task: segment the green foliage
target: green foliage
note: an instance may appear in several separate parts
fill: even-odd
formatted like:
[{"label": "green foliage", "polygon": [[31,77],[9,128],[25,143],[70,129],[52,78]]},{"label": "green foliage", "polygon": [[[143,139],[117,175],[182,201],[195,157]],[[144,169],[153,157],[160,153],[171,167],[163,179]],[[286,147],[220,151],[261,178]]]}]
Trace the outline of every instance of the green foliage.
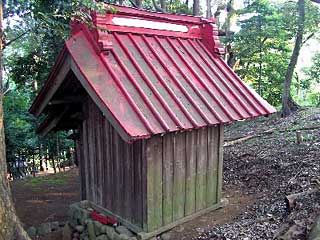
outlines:
[{"label": "green foliage", "polygon": [[167,11],[171,13],[184,14],[192,15],[192,8],[189,8],[185,3],[180,0],[174,0],[169,2],[172,3],[168,5],[167,10]]},{"label": "green foliage", "polygon": [[[49,149],[50,156],[56,153],[56,139],[66,139],[67,133],[52,133],[43,139],[36,134],[37,120],[27,113],[29,106],[48,75],[66,39],[69,37],[70,21],[80,21],[90,25],[91,21],[89,11],[93,10],[104,14],[106,10],[101,1],[83,0],[31,0],[27,1],[19,0],[8,0],[4,2],[5,8],[7,46],[4,53],[5,81],[4,114],[8,161],[14,161],[17,156],[28,155],[41,145]],[[239,17],[238,25],[241,30],[233,35],[228,35],[223,41],[231,45],[236,71],[240,76],[256,90],[261,86],[261,92],[264,98],[274,105],[279,105],[281,101],[282,87],[292,48],[293,40],[297,30],[297,10],[295,1],[280,1],[254,0],[242,10],[234,10],[232,17]],[[294,81],[295,88],[305,91],[305,100],[316,105],[320,102],[319,91],[311,87],[320,82],[320,53],[314,59],[314,67],[304,70],[309,78]],[[305,41],[319,30],[320,16],[319,7],[306,0],[306,6]],[[167,11],[174,13],[192,14],[192,9],[187,6],[188,1],[173,0],[167,3]],[[144,9],[153,10],[154,8],[152,0],[146,0],[141,2]],[[127,0],[107,1],[109,3],[122,3],[133,7],[135,1]],[[61,151],[65,150],[73,143],[70,141],[61,141]],[[35,155],[39,159],[39,152]]]},{"label": "green foliage", "polygon": [[[263,97],[274,105],[278,105],[280,102],[282,89],[281,85],[284,80],[285,71],[288,64],[290,49],[288,42],[291,33],[284,26],[284,17],[279,6],[272,4],[268,1],[262,0],[257,0],[238,13],[241,19],[246,18],[237,22],[241,30],[232,37],[233,50],[234,54],[238,60],[239,64],[236,70],[239,75],[257,91],[260,84]],[[260,70],[260,63],[261,65],[261,73]]]},{"label": "green foliage", "polygon": [[[66,139],[68,133],[51,133],[45,138],[40,138],[36,133],[36,129],[38,125],[38,121],[28,114],[28,109],[35,96],[48,76],[58,54],[62,48],[65,40],[69,37],[70,27],[70,21],[79,21],[88,25],[92,24],[90,11],[96,11],[104,15],[106,11],[105,5],[101,1],[83,0],[45,0],[15,1],[11,0],[5,2],[5,8],[7,45],[4,52],[5,78],[6,94],[4,98],[4,107],[5,129],[7,149],[7,158],[8,162],[14,162],[18,156],[26,156],[30,162],[33,154],[39,160],[39,148],[41,144],[44,152],[48,148],[50,158],[56,156],[57,146],[57,135],[60,140],[59,148],[61,152],[65,151],[72,145],[72,141]],[[192,10],[179,0],[173,0],[167,6],[169,12],[192,14]],[[142,2],[144,8],[149,9],[153,9],[153,5],[151,0],[147,0]],[[114,11],[113,7],[109,7],[109,11]],[[124,1],[125,4],[130,4],[130,1]]]},{"label": "green foliage", "polygon": [[33,118],[27,112],[29,102],[27,94],[22,92],[15,91],[11,91],[8,95],[4,96],[4,120],[6,140],[7,156],[7,161],[11,162],[15,160],[18,155],[26,155],[37,143],[37,138],[34,130],[35,128],[35,122]]},{"label": "green foliage", "polygon": [[304,73],[306,74],[308,78],[307,79],[309,82],[309,84],[313,81],[320,83],[320,53],[316,53],[312,59],[313,64],[312,65],[311,67],[307,68],[304,69]]},{"label": "green foliage", "polygon": [[46,188],[50,187],[52,184],[52,186],[63,185],[67,185],[68,183],[69,177],[68,173],[64,172],[61,172],[53,175],[41,176],[34,178],[28,177],[24,179],[23,183],[24,185],[29,187],[34,191],[38,191],[42,190],[42,191]]},{"label": "green foliage", "polygon": [[[229,38],[223,40],[233,46],[232,53],[235,58],[235,69],[238,74],[258,92],[259,86],[261,86],[261,94],[267,101],[276,106],[281,103],[282,92],[283,84],[291,53],[293,41],[297,30],[297,7],[296,2],[290,1],[278,1],[256,0],[243,9],[237,12],[239,18],[238,25],[241,30]],[[320,18],[320,14],[319,7],[317,7],[309,1],[306,1],[306,7],[305,40],[313,36],[319,28]],[[299,84],[305,84],[300,82]]]},{"label": "green foliage", "polygon": [[320,106],[320,53],[317,53],[313,56],[312,61],[312,66],[307,68],[304,68],[303,71],[305,73],[306,77],[303,82],[302,88],[307,92],[306,101],[311,105],[316,106]]}]

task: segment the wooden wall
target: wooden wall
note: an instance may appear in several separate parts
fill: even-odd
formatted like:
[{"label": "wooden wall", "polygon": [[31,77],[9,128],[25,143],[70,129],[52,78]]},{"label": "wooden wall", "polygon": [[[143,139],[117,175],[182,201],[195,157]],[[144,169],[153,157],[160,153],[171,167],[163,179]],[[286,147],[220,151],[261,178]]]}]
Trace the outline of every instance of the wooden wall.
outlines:
[{"label": "wooden wall", "polygon": [[142,205],[143,207],[142,190],[143,175],[142,172],[142,156],[145,146],[145,141],[138,141],[133,144],[128,144],[124,142],[90,98],[83,106],[85,116],[80,133],[80,140],[77,146],[80,168],[81,186],[83,199],[87,199],[98,205],[111,211],[114,215],[118,215],[139,227],[142,228],[143,216]]},{"label": "wooden wall", "polygon": [[219,203],[221,197],[222,165],[223,126],[209,127],[191,131],[179,133],[172,133],[162,136],[156,136],[148,140],[146,146],[147,168],[147,217],[147,231],[150,232],[204,209],[209,208]]},{"label": "wooden wall", "polygon": [[78,156],[80,168],[82,197],[91,201],[147,232],[151,232],[178,220],[219,203],[222,177],[222,156],[223,126],[209,127],[181,133],[170,133],[163,136],[155,136],[147,140],[139,140],[131,144],[124,142],[92,101],[89,99],[84,105],[85,119],[80,130],[80,139],[77,144]]}]

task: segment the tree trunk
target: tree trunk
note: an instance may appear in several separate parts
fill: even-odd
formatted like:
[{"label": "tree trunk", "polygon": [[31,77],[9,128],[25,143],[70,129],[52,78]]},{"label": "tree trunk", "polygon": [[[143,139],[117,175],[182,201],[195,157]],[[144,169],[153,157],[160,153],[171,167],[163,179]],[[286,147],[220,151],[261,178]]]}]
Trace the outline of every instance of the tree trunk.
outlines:
[{"label": "tree trunk", "polygon": [[48,171],[48,167],[49,155],[49,147],[50,146],[46,145],[46,150],[45,161],[46,171]]},{"label": "tree trunk", "polygon": [[40,144],[39,149],[39,153],[40,163],[40,167],[39,168],[40,172],[43,172],[44,171],[43,164],[44,155],[43,154],[43,146],[44,145]]},{"label": "tree trunk", "polygon": [[282,117],[286,117],[290,115],[293,111],[296,111],[299,107],[293,100],[290,93],[292,79],[295,67],[296,66],[300,51],[302,44],[304,27],[305,17],[305,0],[299,0],[298,3],[298,26],[295,43],[294,47],[285,77],[284,88],[283,86],[282,105],[282,114],[281,112]]},{"label": "tree trunk", "polygon": [[[161,12],[165,12],[165,10],[161,7],[159,7],[156,1],[157,0],[152,0],[154,8],[157,10],[155,11]],[[159,3],[162,5],[165,3],[161,2]],[[160,1],[164,1],[166,0],[162,0]]]},{"label": "tree trunk", "polygon": [[57,134],[56,139],[56,151],[57,165],[59,172],[61,172],[61,168],[60,155],[59,139],[59,137]]},{"label": "tree trunk", "polygon": [[211,4],[211,0],[206,0],[206,18],[212,18],[212,15],[211,6],[212,8]]},{"label": "tree trunk", "polygon": [[135,3],[137,8],[141,8],[142,6],[142,1],[140,0],[135,0]]},{"label": "tree trunk", "polygon": [[0,0],[0,240],[9,240],[14,239],[21,240],[30,239],[27,234],[22,227],[19,220],[16,215],[14,207],[12,201],[11,192],[9,184],[7,177],[7,167],[5,151],[5,138],[4,134],[3,113],[3,109],[2,76],[2,51],[4,47],[4,34],[2,22],[3,22],[3,4],[2,0]]},{"label": "tree trunk", "polygon": [[33,150],[32,155],[32,171],[33,177],[36,177],[36,171],[35,156],[35,150]]},{"label": "tree trunk", "polygon": [[54,154],[49,154],[49,158],[51,158],[52,165],[54,172],[55,175],[56,173],[56,169],[54,157]]},{"label": "tree trunk", "polygon": [[235,10],[233,4],[234,6],[234,2],[233,0],[229,0],[227,3],[227,8],[226,6],[227,14],[226,19],[224,25],[225,37],[226,41],[225,48],[225,60],[232,69],[236,60],[235,56],[232,51],[233,51],[231,41],[231,36],[232,34],[230,30],[231,26],[231,19],[233,15]]},{"label": "tree trunk", "polygon": [[200,14],[200,7],[199,0],[194,0],[193,5],[193,15],[195,16],[199,16]]},{"label": "tree trunk", "polygon": [[166,0],[160,0],[160,6],[164,13],[165,11],[166,13]]}]

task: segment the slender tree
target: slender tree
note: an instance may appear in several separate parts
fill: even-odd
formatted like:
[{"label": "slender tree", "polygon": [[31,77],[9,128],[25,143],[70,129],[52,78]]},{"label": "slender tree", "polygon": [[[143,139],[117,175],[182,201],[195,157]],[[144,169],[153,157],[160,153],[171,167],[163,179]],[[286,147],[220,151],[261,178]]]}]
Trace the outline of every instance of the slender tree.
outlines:
[{"label": "slender tree", "polygon": [[152,0],[153,5],[156,10],[156,11],[161,12],[166,12],[166,5],[165,0],[160,0],[160,7],[159,7],[157,2],[155,1],[157,0]]},{"label": "slender tree", "polygon": [[195,16],[199,16],[200,14],[200,4],[199,0],[194,0],[193,3],[193,15]]},{"label": "slender tree", "polygon": [[136,6],[134,7],[141,8],[142,6],[142,0],[135,0],[135,4]]},{"label": "slender tree", "polygon": [[3,76],[2,65],[2,57],[3,51],[5,44],[5,37],[3,25],[3,2],[4,1],[0,0],[0,240],[9,240],[13,239],[22,240],[28,240],[30,239],[27,234],[22,227],[20,222],[16,215],[12,200],[11,192],[9,184],[7,177],[7,167],[5,149],[5,138],[4,134],[3,113],[3,97],[2,80]]},{"label": "slender tree", "polygon": [[296,35],[295,43],[294,48],[292,53],[287,71],[285,76],[285,80],[283,89],[282,102],[282,116],[285,117],[290,115],[292,111],[296,111],[299,107],[293,100],[290,92],[293,74],[296,66],[300,51],[301,48],[303,43],[303,36],[305,24],[305,0],[299,0],[297,4],[298,10],[298,27]]},{"label": "slender tree", "polygon": [[212,11],[211,0],[206,0],[206,17],[208,18],[212,18]]}]

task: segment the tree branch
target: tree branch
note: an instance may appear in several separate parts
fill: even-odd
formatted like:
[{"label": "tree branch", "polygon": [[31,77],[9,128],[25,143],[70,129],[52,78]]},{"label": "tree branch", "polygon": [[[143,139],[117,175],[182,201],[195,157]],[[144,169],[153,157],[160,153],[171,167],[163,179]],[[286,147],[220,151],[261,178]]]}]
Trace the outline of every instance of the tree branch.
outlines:
[{"label": "tree branch", "polygon": [[[303,46],[309,39],[311,39],[315,34],[315,33],[311,33],[302,43]],[[320,0],[319,0],[319,1],[320,1]]]},{"label": "tree branch", "polygon": [[130,0],[129,1],[130,3],[133,7],[138,8],[138,7],[134,1]]},{"label": "tree branch", "polygon": [[5,44],[6,47],[13,43],[14,42],[18,40],[28,33],[28,32],[32,31],[29,29],[28,30],[24,32],[16,37],[12,39]]},{"label": "tree branch", "polygon": [[157,5],[156,0],[152,0],[154,6],[156,10],[156,11],[161,12],[165,12],[164,9],[161,8]]},{"label": "tree branch", "polygon": [[235,34],[235,32],[233,31],[228,31],[228,32],[225,30],[219,30],[218,35],[219,36],[226,36],[226,35],[230,36]]}]

